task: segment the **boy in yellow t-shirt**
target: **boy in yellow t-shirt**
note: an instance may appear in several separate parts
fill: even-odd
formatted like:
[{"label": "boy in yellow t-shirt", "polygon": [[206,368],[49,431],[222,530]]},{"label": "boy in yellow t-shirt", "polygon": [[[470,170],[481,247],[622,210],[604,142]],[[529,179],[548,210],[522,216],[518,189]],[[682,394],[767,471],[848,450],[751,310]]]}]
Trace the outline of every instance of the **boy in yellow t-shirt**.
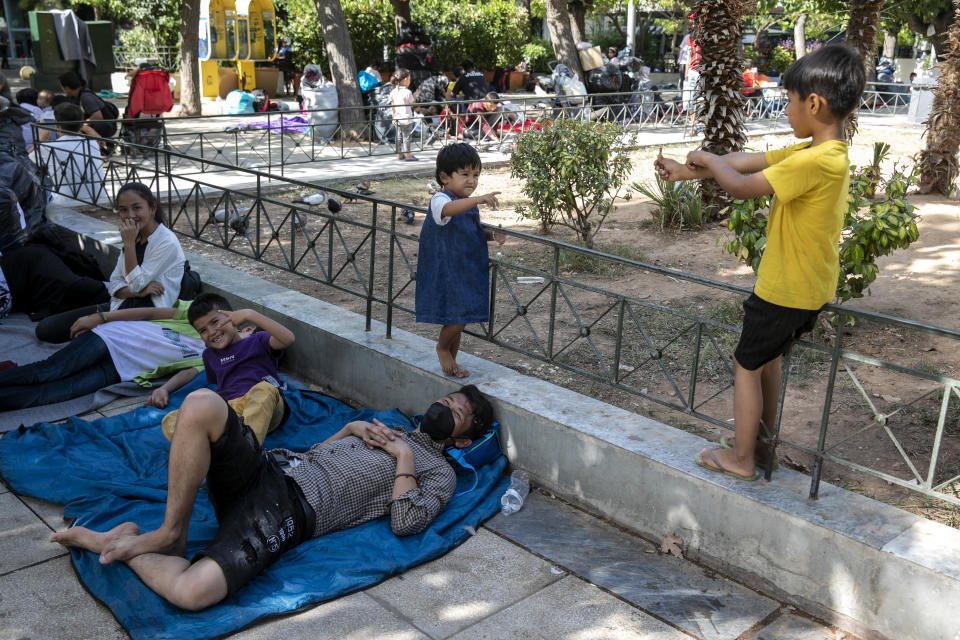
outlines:
[{"label": "boy in yellow t-shirt", "polygon": [[734,404],[735,438],[720,441],[726,447],[705,449],[695,456],[699,466],[746,480],[756,480],[755,453],[762,462],[770,450],[757,444],[761,424],[774,424],[781,376],[781,358],[802,334],[811,330],[821,308],[834,297],[839,274],[839,243],[849,184],[849,165],[844,133],[845,118],[859,105],[865,81],[863,61],[857,52],[840,44],[823,47],[792,64],[782,78],[790,100],[785,111],[795,136],[812,140],[766,153],[733,153],[721,156],[702,151],[689,152],[685,165],[659,156],[655,162],[656,172],[667,181],[713,178],[734,198],[745,199],[774,194],[767,225],[767,239],[753,294],[744,302],[743,330],[734,354]]}]

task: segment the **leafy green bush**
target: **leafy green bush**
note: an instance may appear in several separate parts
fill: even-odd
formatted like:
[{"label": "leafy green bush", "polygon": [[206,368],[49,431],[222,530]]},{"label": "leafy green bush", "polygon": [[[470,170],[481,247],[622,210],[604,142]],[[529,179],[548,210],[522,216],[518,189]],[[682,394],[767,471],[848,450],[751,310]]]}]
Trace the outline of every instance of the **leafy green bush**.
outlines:
[{"label": "leafy green bush", "polygon": [[[860,169],[851,165],[850,190],[839,249],[840,269],[835,301],[841,303],[853,298],[862,298],[878,275],[877,258],[907,247],[919,237],[915,207],[906,201],[907,190],[917,182],[916,170],[906,173],[895,165],[892,174],[883,184],[883,195],[878,199],[869,199],[867,192],[875,178],[870,166]],[[728,228],[734,232],[734,238],[723,245],[723,250],[750,264],[754,271],[758,269],[766,241],[766,225],[771,196],[749,200],[735,200],[729,211]]]},{"label": "leafy green bush", "polygon": [[615,47],[618,51],[624,47],[626,43],[625,35],[615,28],[599,29],[590,31],[587,38],[592,45],[600,47],[605,59],[608,47]]},{"label": "leafy green bush", "polygon": [[775,70],[779,71],[781,75],[795,61],[795,53],[780,46],[776,46],[768,54],[765,61],[765,65],[767,72]]},{"label": "leafy green bush", "polygon": [[[493,70],[495,66],[516,66],[523,57],[523,44],[529,40],[529,22],[526,10],[509,0],[482,0],[472,3],[443,0],[417,0],[411,3],[411,20],[422,26],[431,38],[434,68],[439,71],[452,70],[465,58],[471,58],[479,70]],[[393,54],[396,37],[393,9],[387,0],[340,0],[350,34],[358,69],[363,69],[371,60],[382,58],[384,46]],[[299,69],[308,62],[325,66],[326,59],[321,26],[313,0],[276,0],[277,7],[282,9],[287,17],[279,24],[280,34],[291,38],[295,64]],[[394,62],[387,59],[385,66],[393,68]]]},{"label": "leafy green bush", "polygon": [[533,41],[526,44],[521,48],[522,59],[528,62],[528,72],[549,72],[547,62],[553,58],[552,48],[547,40],[535,39]]},{"label": "leafy green bush", "polygon": [[676,227],[681,229],[685,226],[700,227],[705,221],[707,217],[707,211],[703,206],[702,201],[697,192],[695,182],[689,181],[667,182],[656,176],[656,181],[654,185],[639,183],[633,184],[633,189],[650,199],[653,205],[651,212],[653,218],[663,231],[666,227]]},{"label": "leafy green bush", "polygon": [[153,37],[146,29],[141,26],[134,26],[133,28],[121,30],[119,34],[120,45],[129,52],[151,54],[156,52],[156,44]]},{"label": "leafy green bush", "polygon": [[585,246],[592,249],[594,237],[601,227],[630,171],[631,161],[624,148],[623,131],[613,123],[582,122],[570,119],[560,119],[538,131],[530,131],[518,137],[516,150],[510,158],[511,175],[524,180],[523,190],[531,204],[517,206],[517,212],[524,217],[539,220],[542,231],[547,232],[556,223],[574,230]]}]

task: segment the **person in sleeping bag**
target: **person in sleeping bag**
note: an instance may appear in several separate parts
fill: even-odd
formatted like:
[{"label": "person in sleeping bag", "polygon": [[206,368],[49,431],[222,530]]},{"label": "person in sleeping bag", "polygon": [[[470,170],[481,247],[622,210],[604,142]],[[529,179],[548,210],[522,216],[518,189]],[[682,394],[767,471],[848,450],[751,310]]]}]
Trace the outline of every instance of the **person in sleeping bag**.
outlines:
[{"label": "person in sleeping bag", "polygon": [[[263,450],[254,433],[219,395],[207,389],[196,390],[185,398],[168,456],[169,489],[161,528],[141,534],[136,523],[125,522],[104,533],[76,526],[51,536],[50,541],[100,554],[100,563],[125,562],[147,586],[176,607],[196,611],[214,605],[238,590],[287,551],[303,541],[388,515],[394,535],[407,536],[423,532],[450,501],[456,487],[456,475],[443,453],[447,447],[465,448],[491,428],[494,418],[491,403],[471,384],[432,403],[416,431],[393,430],[377,420],[350,422],[330,438],[301,453],[283,449]],[[185,559],[188,525],[196,493],[204,479],[220,527],[212,542],[192,559]]]}]

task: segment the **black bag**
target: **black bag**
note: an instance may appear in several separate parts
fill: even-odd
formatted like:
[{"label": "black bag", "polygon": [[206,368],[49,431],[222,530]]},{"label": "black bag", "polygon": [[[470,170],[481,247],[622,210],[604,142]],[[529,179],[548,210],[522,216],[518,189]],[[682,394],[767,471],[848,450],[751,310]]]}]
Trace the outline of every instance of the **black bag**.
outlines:
[{"label": "black bag", "polygon": [[91,90],[85,88],[83,91],[92,95],[99,101],[100,105],[99,110],[104,120],[115,120],[120,118],[120,113],[118,107],[112,103],[104,100]]},{"label": "black bag", "polygon": [[199,274],[191,269],[189,261],[185,261],[184,268],[184,273],[181,281],[179,299],[191,301],[195,299],[202,291],[202,282]]}]

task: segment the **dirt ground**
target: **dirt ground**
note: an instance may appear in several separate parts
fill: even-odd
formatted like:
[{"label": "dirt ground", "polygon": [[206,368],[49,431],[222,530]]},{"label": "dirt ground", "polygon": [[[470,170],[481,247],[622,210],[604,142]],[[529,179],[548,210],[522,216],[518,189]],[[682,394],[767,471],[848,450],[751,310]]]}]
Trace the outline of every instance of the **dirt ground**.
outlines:
[{"label": "dirt ground", "polygon": [[[826,444],[839,457],[904,480],[927,475],[942,392],[936,382],[848,360],[849,372],[841,368],[832,400]],[[921,216],[919,240],[910,248],[879,260],[880,274],[868,297],[847,303],[853,307],[959,330],[960,240],[960,203],[954,198],[912,195],[909,199]],[[596,238],[597,249],[649,264],[748,288],[755,282],[752,270],[721,251],[720,242],[731,234],[722,223],[713,222],[701,229],[662,230],[651,219],[649,202],[640,197],[619,201]],[[601,268],[561,253],[559,271],[563,277],[675,311],[688,312],[734,326],[740,325],[739,296],[640,268]],[[475,337],[464,336],[462,350],[715,440],[726,430],[639,396]],[[932,377],[960,378],[960,342],[890,325],[863,322],[841,330],[844,347],[861,355],[918,369]],[[498,309],[525,308],[511,323],[496,327],[497,338],[527,351],[538,351],[534,330],[545,336],[545,297],[537,286],[516,284],[515,277],[527,269],[550,271],[553,254],[532,242],[511,237],[495,257],[509,267],[510,289],[497,289]],[[790,365],[791,382],[783,409],[781,438],[804,447],[816,448],[830,357],[810,350],[797,349]],[[610,311],[610,297],[572,286],[563,288],[577,314],[557,322],[555,345],[572,345],[555,362],[599,373],[594,354],[576,335],[582,324],[592,322],[593,352],[612,353],[616,310]],[[664,357],[652,363],[640,335],[627,333],[619,357],[622,386],[674,402],[688,390],[682,381],[675,388],[663,371],[682,379],[689,353],[675,344],[664,348]],[[339,223],[336,235],[318,218],[306,217],[297,269],[315,278],[324,278],[325,259],[315,262],[303,248],[308,240],[334,240],[341,254],[355,253],[354,261],[334,260],[334,271],[343,268],[337,284],[359,292],[368,273],[366,230]],[[953,526],[960,526],[960,510],[828,461],[821,478]],[[184,249],[363,314],[365,300],[289,272],[276,269],[206,243],[181,239]],[[484,221],[512,230],[537,234],[536,222],[519,219],[513,209],[524,200],[520,182],[510,178],[507,167],[483,172],[478,193],[499,191],[500,209],[480,212]],[[921,146],[920,131],[863,128],[850,152],[854,165],[869,162],[874,141],[884,140],[893,146],[884,169],[908,162]],[[698,409],[733,423],[729,373],[717,358],[702,366],[697,382],[697,397],[708,397]],[[426,207],[432,170],[426,166],[423,177],[373,181],[370,186],[379,198]],[[960,472],[960,397],[955,397],[939,451],[935,482],[946,482]],[[396,224],[410,236],[398,244],[394,265],[400,272],[394,293],[399,303],[413,309],[412,285],[396,293],[409,279],[409,265],[415,264],[416,238],[422,217],[412,225]],[[645,329],[658,344],[670,344],[669,336],[683,329],[674,314],[645,318]],[[632,182],[653,182],[651,166],[658,149],[644,149],[633,153]],[[409,313],[394,313],[394,325],[435,340],[437,329],[430,325],[417,325]],[[781,450],[786,465],[810,473],[812,456],[786,447]],[[772,135],[748,143],[757,152],[791,143],[792,136]],[[369,205],[346,203],[343,220],[368,221]],[[281,203],[291,201],[293,194],[280,194],[268,209],[275,221],[287,213]],[[717,330],[717,348],[730,354],[737,335]],[[835,330],[825,323],[814,332],[814,341],[829,347]],[[268,247],[263,258],[281,263],[283,242]],[[574,242],[573,233],[557,226],[549,237]],[[377,256],[385,256],[389,246],[386,235],[378,234]],[[664,154],[681,158],[692,145],[666,148]],[[386,292],[382,265],[375,275],[377,292]],[[384,319],[383,304],[374,306],[376,319]],[[204,238],[215,239],[216,226],[206,228]],[[885,425],[873,420],[875,413],[887,416]],[[953,493],[960,495],[960,483],[952,482]]]}]

